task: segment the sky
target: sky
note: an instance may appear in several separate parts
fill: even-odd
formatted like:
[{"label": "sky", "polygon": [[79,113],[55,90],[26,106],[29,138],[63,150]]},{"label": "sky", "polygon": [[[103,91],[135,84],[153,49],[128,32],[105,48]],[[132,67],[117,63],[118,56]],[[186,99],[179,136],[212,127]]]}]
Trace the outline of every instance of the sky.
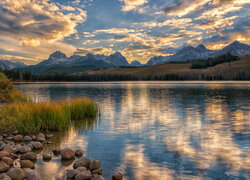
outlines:
[{"label": "sky", "polygon": [[250,0],[0,0],[0,59],[23,62],[27,64],[35,64],[43,60],[47,59],[50,54],[57,50],[59,50],[69,56],[76,54],[79,55],[85,55],[88,53],[109,55],[118,51],[130,61],[137,60],[145,64],[152,56],[167,56],[175,53],[184,46],[203,44],[210,49],[220,49],[236,40],[250,45]]}]

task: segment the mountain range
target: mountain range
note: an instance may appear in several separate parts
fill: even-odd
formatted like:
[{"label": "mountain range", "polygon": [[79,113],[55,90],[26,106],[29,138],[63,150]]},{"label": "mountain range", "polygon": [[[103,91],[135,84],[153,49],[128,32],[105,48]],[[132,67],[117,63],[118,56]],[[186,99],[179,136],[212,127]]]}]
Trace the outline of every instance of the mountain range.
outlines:
[{"label": "mountain range", "polygon": [[173,61],[180,61],[189,60],[202,59],[206,60],[210,57],[215,57],[222,54],[231,53],[232,55],[239,56],[245,56],[250,55],[250,46],[246,44],[238,42],[239,41],[235,41],[232,43],[220,50],[211,50],[207,49],[204,45],[201,44],[196,47],[188,46],[181,49],[180,51],[173,55],[169,56],[155,56],[150,59],[146,64],[147,65],[151,65],[160,64]]},{"label": "mountain range", "polygon": [[124,56],[119,52],[117,52],[108,56],[98,54],[96,55],[90,53],[84,56],[78,55],[74,55],[67,57],[63,52],[57,51],[51,54],[48,59],[41,62],[35,65],[27,66],[24,64],[19,62],[15,63],[8,61],[4,60],[0,60],[0,69],[20,69],[24,71],[29,70],[34,73],[71,73],[84,72],[90,70],[96,70],[101,68],[105,68],[125,66],[132,66],[136,67],[143,66],[149,66],[158,64],[162,64],[168,62],[189,60],[202,59],[206,60],[210,57],[213,57],[230,52],[233,55],[241,56],[245,56],[250,55],[250,46],[246,44],[241,43],[235,40],[234,42],[220,50],[208,50],[205,46],[201,44],[196,47],[188,46],[183,48],[175,54],[170,56],[155,56],[150,59],[146,64],[142,64],[138,61],[134,61],[129,64]]},{"label": "mountain range", "polygon": [[0,69],[7,69],[8,70],[17,68],[21,68],[27,66],[23,63],[17,62],[13,62],[6,60],[1,60],[0,58]]}]

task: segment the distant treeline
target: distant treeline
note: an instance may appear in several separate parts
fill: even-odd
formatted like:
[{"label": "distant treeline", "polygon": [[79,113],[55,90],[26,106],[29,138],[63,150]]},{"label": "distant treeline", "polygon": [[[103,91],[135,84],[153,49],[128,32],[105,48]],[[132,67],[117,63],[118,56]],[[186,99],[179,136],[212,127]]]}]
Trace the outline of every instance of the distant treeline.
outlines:
[{"label": "distant treeline", "polygon": [[194,69],[204,69],[210,67],[216,66],[216,65],[228,62],[236,61],[240,59],[238,56],[234,56],[229,53],[222,55],[212,58],[208,58],[207,60],[198,60],[192,63],[191,68]]},{"label": "distant treeline", "polygon": [[36,81],[129,81],[150,80],[250,80],[250,72],[248,71],[242,71],[238,73],[236,73],[233,77],[229,79],[222,76],[224,75],[219,75],[207,74],[191,72],[183,74],[176,74],[154,75],[141,76],[133,75],[124,75],[126,74],[121,75],[101,74],[100,75],[88,74],[87,73],[79,75],[61,74],[32,74],[31,72],[27,71],[26,72],[10,70],[4,70],[3,73],[5,73],[7,77],[13,80]]}]

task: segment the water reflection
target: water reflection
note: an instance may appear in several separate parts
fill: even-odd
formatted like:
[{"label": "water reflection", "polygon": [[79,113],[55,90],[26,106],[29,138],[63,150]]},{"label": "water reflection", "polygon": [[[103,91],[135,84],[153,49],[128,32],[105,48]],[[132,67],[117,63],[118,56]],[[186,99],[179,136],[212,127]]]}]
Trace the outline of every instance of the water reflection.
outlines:
[{"label": "water reflection", "polygon": [[[20,84],[16,86],[21,90],[32,96],[33,100],[38,101],[46,99],[59,99],[85,96],[96,99],[101,108],[100,122],[92,126],[86,125],[85,128],[72,129],[64,135],[59,135],[60,139],[55,139],[58,145],[84,149],[85,155],[91,158],[101,160],[105,178],[110,179],[112,173],[118,170],[124,171],[126,179],[152,180],[157,179],[202,179],[206,178],[219,179],[248,179],[250,170],[250,89],[250,82],[244,82],[234,83],[230,82],[196,83],[191,82],[187,83],[141,82],[125,82],[121,83],[92,83]],[[47,177],[55,177],[55,173],[62,176],[65,168],[60,166],[59,159],[55,159],[46,167],[42,162],[36,170],[47,173]]]}]

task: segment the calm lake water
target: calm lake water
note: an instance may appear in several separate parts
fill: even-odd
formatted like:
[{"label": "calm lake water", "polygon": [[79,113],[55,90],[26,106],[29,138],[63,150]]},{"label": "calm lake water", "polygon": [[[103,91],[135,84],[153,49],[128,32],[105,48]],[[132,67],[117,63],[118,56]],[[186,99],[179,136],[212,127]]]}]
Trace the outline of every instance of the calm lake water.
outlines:
[{"label": "calm lake water", "polygon": [[[91,125],[84,125],[77,128],[72,128],[66,132],[57,133],[54,138],[55,144],[43,151],[48,151],[56,146],[77,148],[81,148],[85,151],[84,155],[93,160],[97,159],[101,161],[105,178],[109,180],[114,172],[121,171],[127,180],[160,180],[183,179],[250,179],[250,82],[102,82],[84,83],[16,83],[17,88],[28,95],[35,101],[66,99],[78,97],[86,97],[93,98],[101,107],[101,116]],[[39,158],[36,169],[40,174],[42,179],[55,179],[63,176],[66,169],[72,168],[72,164],[61,163],[59,157],[55,157],[49,162],[44,162]]]}]

